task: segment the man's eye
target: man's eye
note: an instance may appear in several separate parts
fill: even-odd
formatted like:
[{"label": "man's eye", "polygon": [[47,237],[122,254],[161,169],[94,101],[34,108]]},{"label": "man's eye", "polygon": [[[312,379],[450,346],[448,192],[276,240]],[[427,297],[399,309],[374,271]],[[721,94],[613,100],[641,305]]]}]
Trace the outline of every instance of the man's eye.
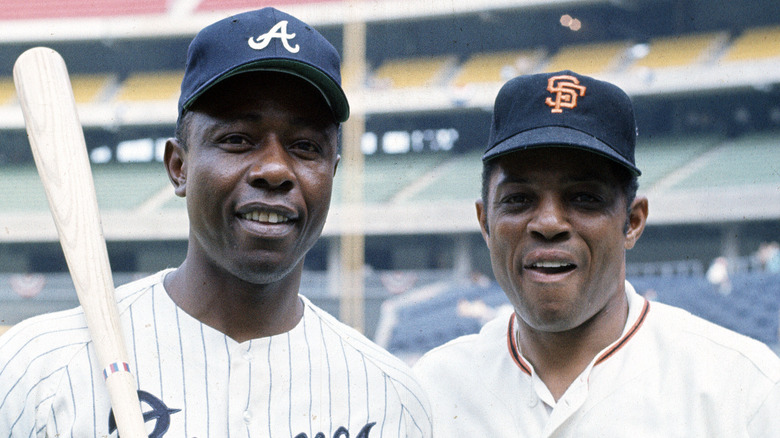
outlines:
[{"label": "man's eye", "polygon": [[318,144],[308,141],[299,141],[292,144],[292,149],[308,153],[320,153],[321,149]]},{"label": "man's eye", "polygon": [[513,194],[507,196],[502,199],[502,203],[511,205],[518,204],[524,204],[529,202],[530,198],[523,194]]},{"label": "man's eye", "polygon": [[230,135],[223,139],[223,142],[229,144],[234,144],[232,145],[246,143],[246,139],[242,136],[238,135]]},{"label": "man's eye", "polygon": [[229,135],[222,138],[217,142],[221,148],[227,151],[236,152],[242,152],[248,149],[252,146],[251,142],[244,136],[236,134],[234,135]]},{"label": "man's eye", "polygon": [[597,196],[592,194],[586,193],[578,193],[580,194],[576,194],[573,198],[574,202],[581,203],[597,203],[601,201],[601,199]]}]

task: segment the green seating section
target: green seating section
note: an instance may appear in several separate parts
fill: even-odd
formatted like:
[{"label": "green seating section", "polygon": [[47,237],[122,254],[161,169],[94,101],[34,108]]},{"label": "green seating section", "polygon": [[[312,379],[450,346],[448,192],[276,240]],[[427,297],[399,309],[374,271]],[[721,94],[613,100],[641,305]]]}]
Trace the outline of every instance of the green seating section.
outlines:
[{"label": "green seating section", "polygon": [[[93,165],[93,176],[99,208],[106,210],[132,210],[169,185],[162,163]],[[30,164],[29,166],[7,166],[0,169],[0,203],[4,212],[43,211],[48,210],[48,202],[36,168]]]},{"label": "green seating section", "polygon": [[721,139],[714,136],[693,136],[689,137],[666,137],[647,139],[639,138],[635,155],[636,162],[642,173],[639,181],[641,189],[648,189],[672,172],[682,167],[718,143]]},{"label": "green seating section", "polygon": [[[364,199],[366,203],[380,203],[390,201],[393,196],[420,177],[429,172],[446,159],[445,155],[429,154],[417,154],[413,156],[396,155],[378,156],[367,156],[364,165]],[[345,173],[341,167],[346,163],[341,163],[340,170],[337,174],[334,182],[333,203],[336,204],[341,202],[344,186],[349,183],[345,180]]]},{"label": "green seating section", "polygon": [[168,180],[162,163],[129,163],[127,164],[93,165],[93,175],[99,207],[107,210],[122,209],[135,209],[159,191],[169,187],[173,190]]},{"label": "green seating section", "polygon": [[780,180],[780,132],[753,135],[748,135],[734,140],[730,140],[710,157],[706,164],[678,183],[673,189],[738,186],[774,184],[776,186]]},{"label": "green seating section", "polygon": [[[716,136],[666,137],[639,140],[635,158],[643,173],[640,179],[640,188],[647,190],[679,170],[686,176],[664,190],[681,190],[717,187],[777,184],[780,179],[780,132],[749,135],[728,141]],[[369,156],[364,159],[364,199],[366,204],[380,204],[389,202],[474,201],[481,195],[481,151],[475,151],[464,154],[428,154]],[[161,163],[92,165],[99,207],[104,210],[132,210],[139,207],[163,190],[171,189],[171,198],[161,204],[163,209],[185,209],[185,201],[174,196]],[[0,204],[5,212],[43,211],[49,208],[35,166],[24,166],[7,166],[0,169]],[[334,180],[333,205],[343,203],[346,175],[343,162]],[[692,166],[686,175],[687,166]]]},{"label": "green seating section", "polygon": [[442,201],[465,200],[475,200],[480,197],[482,164],[481,159],[482,151],[459,155],[454,155],[445,165],[445,171],[428,181],[424,188],[411,197],[409,201]]},{"label": "green seating section", "polygon": [[44,211],[48,209],[48,204],[42,183],[36,169],[33,164],[24,166],[6,166],[0,167],[0,205],[4,212],[31,212]]}]

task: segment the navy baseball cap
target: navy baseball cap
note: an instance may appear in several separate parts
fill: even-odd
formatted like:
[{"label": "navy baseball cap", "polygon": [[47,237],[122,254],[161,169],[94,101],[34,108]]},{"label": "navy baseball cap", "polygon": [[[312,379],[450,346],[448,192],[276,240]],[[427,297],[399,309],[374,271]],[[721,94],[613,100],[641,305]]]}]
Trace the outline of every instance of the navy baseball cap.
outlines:
[{"label": "navy baseball cap", "polygon": [[626,93],[615,85],[567,70],[559,72],[520,76],[508,81],[501,89],[496,97],[488,145],[482,158],[483,162],[511,152],[533,148],[559,146],[586,150],[606,157],[624,166],[637,176],[641,174],[635,163],[634,155],[637,131],[632,103]]},{"label": "navy baseball cap", "polygon": [[323,36],[310,26],[294,17],[271,7],[238,14],[209,25],[198,33],[189,46],[178,106],[179,119],[200,96],[220,81],[237,74],[258,71],[274,71],[294,75],[307,81],[318,89],[332,111],[337,122],[345,122],[349,116],[349,104],[341,85],[340,58],[336,49]]}]

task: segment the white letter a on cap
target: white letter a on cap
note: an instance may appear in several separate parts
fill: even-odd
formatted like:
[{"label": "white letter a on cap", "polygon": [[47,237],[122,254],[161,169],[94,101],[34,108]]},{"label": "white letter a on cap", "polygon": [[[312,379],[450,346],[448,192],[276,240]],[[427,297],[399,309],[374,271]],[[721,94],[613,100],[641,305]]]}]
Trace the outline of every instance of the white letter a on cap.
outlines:
[{"label": "white letter a on cap", "polygon": [[297,44],[293,47],[289,45],[289,40],[293,39],[297,34],[287,34],[287,27],[288,21],[284,20],[277,23],[266,33],[261,35],[255,39],[249,38],[248,43],[250,47],[256,50],[261,50],[268,46],[273,38],[279,38],[281,41],[285,49],[291,53],[297,53],[301,47]]}]

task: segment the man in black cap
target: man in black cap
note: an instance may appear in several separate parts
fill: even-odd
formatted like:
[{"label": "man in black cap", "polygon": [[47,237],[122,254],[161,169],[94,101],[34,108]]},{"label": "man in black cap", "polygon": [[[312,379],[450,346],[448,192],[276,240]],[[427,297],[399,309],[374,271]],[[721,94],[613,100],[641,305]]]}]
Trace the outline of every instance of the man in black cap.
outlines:
[{"label": "man in black cap", "polygon": [[[339,159],[338,142],[339,124],[349,117],[349,105],[340,85],[340,62],[337,50],[309,25],[269,7],[227,18],[202,30],[191,43],[181,89],[176,137],[166,144],[165,165],[176,194],[186,198],[190,229],[186,260],[179,266],[116,289],[122,323],[132,363],[116,365],[135,374],[150,436],[191,437],[430,437],[431,423],[427,399],[405,364],[298,295],[304,257],[320,236],[329,208],[333,179]],[[108,398],[81,309],[28,319],[0,338],[0,436],[117,436]]]},{"label": "man in black cap", "polygon": [[623,436],[770,437],[780,432],[780,360],[764,345],[669,306],[644,300],[625,279],[625,252],[634,246],[646,225],[648,199],[636,196],[638,170],[634,160],[636,129],[630,97],[614,85],[569,71],[518,77],[505,84],[496,99],[488,147],[483,157],[483,193],[476,205],[478,220],[490,253],[494,275],[515,310],[486,324],[479,334],[458,338],[426,354],[414,367],[432,401],[435,436],[492,437],[618,437]]}]

